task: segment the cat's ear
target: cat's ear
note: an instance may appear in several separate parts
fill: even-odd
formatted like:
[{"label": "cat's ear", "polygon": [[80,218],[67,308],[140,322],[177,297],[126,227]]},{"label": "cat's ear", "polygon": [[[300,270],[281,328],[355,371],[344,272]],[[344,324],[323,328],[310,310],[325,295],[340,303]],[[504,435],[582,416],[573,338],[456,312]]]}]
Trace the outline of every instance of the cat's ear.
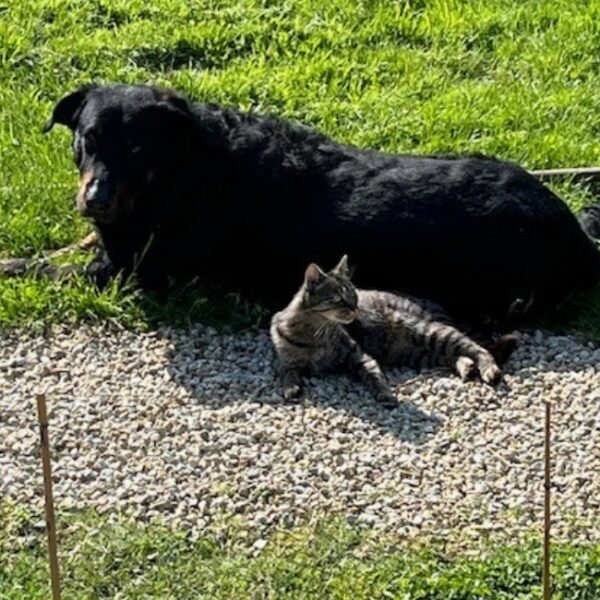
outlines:
[{"label": "cat's ear", "polygon": [[325,275],[321,269],[314,263],[310,263],[305,272],[305,276],[304,278],[305,284],[309,287],[316,285]]},{"label": "cat's ear", "polygon": [[344,255],[336,266],[333,270],[334,273],[344,277],[350,277],[350,273],[348,265],[348,259],[347,255]]}]

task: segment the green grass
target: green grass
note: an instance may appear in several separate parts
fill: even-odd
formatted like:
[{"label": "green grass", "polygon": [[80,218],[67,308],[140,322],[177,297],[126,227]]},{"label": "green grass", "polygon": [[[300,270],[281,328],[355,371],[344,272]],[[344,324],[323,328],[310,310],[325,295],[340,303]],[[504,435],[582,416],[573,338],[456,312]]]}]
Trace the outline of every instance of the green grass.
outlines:
[{"label": "green grass", "polygon": [[[394,598],[400,600],[539,599],[541,574],[540,543],[535,538],[520,546],[492,547],[479,558],[447,554],[438,548],[420,549],[395,545],[391,540],[382,541],[371,533],[359,531],[340,521],[291,530],[272,537],[262,552],[248,552],[249,545],[226,544],[208,536],[194,541],[184,534],[156,525],[141,525],[119,517],[109,520],[90,513],[69,515],[59,519],[58,532],[64,598],[78,600],[107,598],[136,599],[148,598],[173,599],[309,599],[370,600]],[[0,600],[44,599],[49,597],[46,538],[43,529],[23,510],[5,504],[0,509]],[[596,600],[600,595],[600,545],[575,546],[556,544],[553,550],[554,600]]]},{"label": "green grass", "polygon": [[[140,0],[10,0],[0,5],[0,257],[31,255],[77,240],[89,227],[76,215],[71,198],[77,184],[70,153],[68,132],[58,128],[46,137],[39,132],[55,101],[79,84],[90,81],[150,82],[174,86],[201,101],[214,101],[272,113],[306,122],[343,141],[390,151],[431,152],[483,152],[518,161],[528,168],[587,165],[600,163],[600,1],[551,0],[523,2],[512,0],[471,1],[303,0],[159,0],[151,3]],[[126,324],[150,323],[165,317],[180,320],[211,317],[215,304],[197,300],[202,294],[187,294],[194,300],[165,307],[155,298],[114,290],[99,295],[77,277],[57,286],[30,279],[24,282],[0,281],[0,327],[35,322],[112,318]],[[600,297],[595,297],[579,326],[600,340]],[[560,190],[574,209],[592,198],[585,191],[566,184]],[[238,321],[246,323],[247,306]]]}]

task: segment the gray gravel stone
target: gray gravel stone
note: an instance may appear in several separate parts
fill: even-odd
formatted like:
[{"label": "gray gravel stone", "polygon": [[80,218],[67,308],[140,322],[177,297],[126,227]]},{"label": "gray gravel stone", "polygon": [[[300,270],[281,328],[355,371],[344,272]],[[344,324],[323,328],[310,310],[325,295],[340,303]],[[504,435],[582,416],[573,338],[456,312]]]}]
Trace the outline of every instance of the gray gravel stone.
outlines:
[{"label": "gray gravel stone", "polygon": [[326,514],[341,514],[360,525],[406,537],[429,536],[475,541],[489,535],[513,539],[541,526],[543,494],[543,400],[555,402],[553,430],[554,474],[553,528],[556,535],[574,540],[600,539],[600,351],[588,342],[538,331],[522,335],[520,347],[507,366],[505,380],[496,390],[476,382],[464,383],[447,372],[394,371],[390,375],[400,403],[391,413],[379,408],[361,386],[343,376],[307,381],[307,396],[297,404],[284,404],[275,377],[268,335],[261,330],[225,335],[199,325],[186,330],[164,328],[150,334],[98,327],[53,328],[44,336],[20,331],[2,334],[0,349],[0,494],[42,510],[41,467],[37,452],[35,393],[47,392],[57,507],[95,507],[105,513],[122,510],[141,519],[159,518],[197,533],[211,531],[223,536],[231,519],[245,530],[256,551],[262,549],[270,532]]}]

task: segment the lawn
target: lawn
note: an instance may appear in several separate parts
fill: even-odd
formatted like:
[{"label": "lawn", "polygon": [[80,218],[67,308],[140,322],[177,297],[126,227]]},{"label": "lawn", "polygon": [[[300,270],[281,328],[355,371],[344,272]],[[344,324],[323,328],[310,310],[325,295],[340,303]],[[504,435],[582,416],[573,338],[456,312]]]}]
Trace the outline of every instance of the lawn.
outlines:
[{"label": "lawn", "polygon": [[[63,593],[65,600],[96,600],[102,598],[159,598],[163,600],[237,599],[370,600],[385,599],[412,600],[538,600],[541,596],[541,565],[539,540],[533,539],[523,545],[491,548],[480,557],[460,557],[446,553],[442,548],[407,549],[355,529],[344,522],[335,521],[285,532],[273,537],[262,547],[226,543],[210,537],[193,540],[181,532],[174,532],[157,525],[143,525],[117,517],[110,520],[88,512],[61,519],[59,524]],[[42,600],[49,597],[46,542],[43,530],[30,515],[5,504],[0,510],[0,600]],[[600,595],[600,545],[582,547],[557,544],[553,553],[554,600],[596,600]]]},{"label": "lawn", "polygon": [[[213,101],[297,119],[348,143],[391,151],[416,152],[481,152],[520,162],[528,168],[594,165],[600,163],[600,68],[600,2],[534,1],[459,1],[251,0],[161,0],[149,3],[138,0],[11,0],[0,5],[0,257],[32,255],[75,241],[90,227],[76,215],[72,201],[77,179],[71,157],[69,133],[60,127],[45,137],[40,131],[56,100],[76,86],[89,81],[151,82],[176,87],[200,101]],[[226,307],[205,301],[198,291],[181,295],[166,306],[151,297],[112,288],[101,294],[79,279],[53,283],[29,280],[0,281],[0,325],[99,318],[140,325],[163,319],[179,321],[194,318],[227,320],[234,311],[243,323],[257,317],[241,300],[232,297]],[[586,300],[589,310],[580,325],[600,340],[600,302],[598,297]],[[575,210],[593,198],[585,189],[564,183],[559,190]]]}]

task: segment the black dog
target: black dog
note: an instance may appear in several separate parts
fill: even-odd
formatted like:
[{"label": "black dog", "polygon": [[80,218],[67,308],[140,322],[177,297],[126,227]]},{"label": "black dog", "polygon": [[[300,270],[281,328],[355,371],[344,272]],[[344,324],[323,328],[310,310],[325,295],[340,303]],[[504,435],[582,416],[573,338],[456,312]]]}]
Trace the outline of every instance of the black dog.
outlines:
[{"label": "black dog", "polygon": [[502,317],[515,305],[549,307],[572,292],[595,284],[600,279],[600,252],[562,200],[516,165],[485,158],[452,158],[391,155],[342,145],[311,129],[277,119],[192,102],[173,92],[149,86],[86,86],[60,100],[44,130],[59,122],[74,131],[73,150],[82,179],[76,202],[81,213],[93,221],[103,241],[108,259],[101,270],[93,266],[100,280],[119,271],[129,274],[134,270],[145,288],[163,288],[169,280],[183,280],[196,276],[249,294],[272,306],[283,306],[295,289],[297,279],[310,261],[329,266],[347,252],[357,267],[355,277],[358,286],[397,290],[435,299],[472,322],[483,316]]}]

